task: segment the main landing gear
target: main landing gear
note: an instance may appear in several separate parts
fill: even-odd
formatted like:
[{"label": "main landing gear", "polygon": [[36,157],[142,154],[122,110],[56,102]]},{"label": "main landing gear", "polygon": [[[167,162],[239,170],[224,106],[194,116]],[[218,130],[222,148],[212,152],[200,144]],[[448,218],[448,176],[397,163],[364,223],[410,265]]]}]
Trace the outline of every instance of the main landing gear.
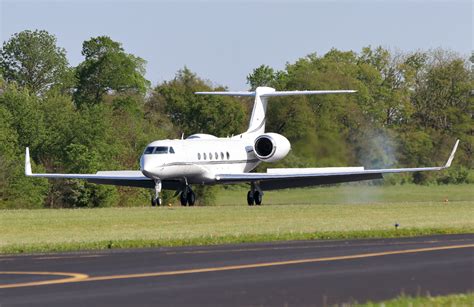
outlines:
[{"label": "main landing gear", "polygon": [[263,192],[260,188],[257,183],[252,182],[251,185],[251,189],[247,194],[247,202],[249,206],[253,206],[254,204],[259,205],[263,204],[262,203],[263,197]]},{"label": "main landing gear", "polygon": [[187,185],[184,190],[180,193],[180,201],[182,206],[187,206],[185,205],[194,206],[196,198],[195,193],[194,193],[189,185]]}]

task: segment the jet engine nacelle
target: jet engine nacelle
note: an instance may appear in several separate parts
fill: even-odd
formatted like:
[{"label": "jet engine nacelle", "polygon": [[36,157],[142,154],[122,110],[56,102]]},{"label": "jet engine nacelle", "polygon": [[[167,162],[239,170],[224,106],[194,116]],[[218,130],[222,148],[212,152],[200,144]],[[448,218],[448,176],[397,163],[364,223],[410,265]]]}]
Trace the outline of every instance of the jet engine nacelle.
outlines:
[{"label": "jet engine nacelle", "polygon": [[275,133],[266,133],[256,138],[254,144],[254,151],[257,157],[261,160],[267,162],[274,162],[280,160],[286,156],[290,150],[291,146],[289,140],[285,137],[279,134]]}]

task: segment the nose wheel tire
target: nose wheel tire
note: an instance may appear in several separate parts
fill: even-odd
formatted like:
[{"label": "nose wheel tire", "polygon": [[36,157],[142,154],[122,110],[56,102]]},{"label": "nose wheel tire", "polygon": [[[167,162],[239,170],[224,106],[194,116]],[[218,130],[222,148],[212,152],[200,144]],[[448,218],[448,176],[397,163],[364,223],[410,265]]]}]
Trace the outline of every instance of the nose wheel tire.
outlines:
[{"label": "nose wheel tire", "polygon": [[161,202],[160,198],[152,197],[151,200],[151,204],[153,207],[158,206],[162,205],[161,204]]}]

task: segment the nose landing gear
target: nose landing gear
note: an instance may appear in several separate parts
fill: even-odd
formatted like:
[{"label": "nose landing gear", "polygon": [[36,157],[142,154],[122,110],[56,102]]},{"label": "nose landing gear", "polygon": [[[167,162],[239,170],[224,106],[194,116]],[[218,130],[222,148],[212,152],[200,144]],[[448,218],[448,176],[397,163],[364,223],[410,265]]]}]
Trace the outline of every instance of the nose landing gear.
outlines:
[{"label": "nose landing gear", "polygon": [[153,207],[156,206],[160,206],[161,204],[160,194],[162,187],[161,181],[159,180],[155,180],[155,193],[151,198],[151,204]]},{"label": "nose landing gear", "polygon": [[187,185],[184,190],[180,193],[180,201],[182,206],[187,206],[185,205],[194,206],[196,198],[195,193],[194,193],[189,185]]},{"label": "nose landing gear", "polygon": [[261,205],[263,200],[263,192],[260,188],[258,184],[259,183],[252,182],[251,185],[251,189],[247,194],[247,202],[249,206],[253,206],[254,204],[259,205]]}]

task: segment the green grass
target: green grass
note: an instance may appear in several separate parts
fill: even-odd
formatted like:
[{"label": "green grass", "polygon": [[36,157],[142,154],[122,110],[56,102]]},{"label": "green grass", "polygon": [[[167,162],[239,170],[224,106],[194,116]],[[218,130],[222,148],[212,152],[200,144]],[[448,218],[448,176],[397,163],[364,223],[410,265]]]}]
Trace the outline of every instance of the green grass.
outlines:
[{"label": "green grass", "polygon": [[403,307],[407,306],[418,307],[439,307],[443,306],[456,307],[470,307],[474,306],[474,293],[469,293],[467,294],[456,294],[444,296],[437,296],[433,297],[429,296],[425,297],[415,297],[401,296],[397,298],[391,300],[375,303],[370,302],[365,304],[355,306],[364,307]]},{"label": "green grass", "polygon": [[[245,200],[242,189],[228,190],[218,196],[218,201],[227,204],[220,206],[184,208],[175,206],[155,208],[147,207],[123,208],[35,210],[0,210],[0,253],[42,252],[87,249],[195,245],[281,240],[391,237],[459,233],[474,233],[474,207],[473,186],[464,186],[405,187],[370,187],[364,186],[352,187],[305,189],[265,193],[265,206],[230,205],[233,201],[242,204]],[[377,196],[369,201],[361,201],[361,192]],[[400,223],[399,229],[395,230],[394,223]]]},{"label": "green grass", "polygon": [[[266,191],[264,200],[266,204],[272,204],[276,205],[285,204],[343,204],[408,202],[411,203],[425,202],[464,201],[474,201],[474,185],[463,184],[459,185],[439,185],[431,186],[409,185],[379,186],[369,186],[365,184],[349,184],[351,185],[298,189],[290,189],[275,191]],[[220,192],[217,197],[216,203],[220,205],[233,205],[246,203],[246,190],[242,187],[231,188]]]}]

